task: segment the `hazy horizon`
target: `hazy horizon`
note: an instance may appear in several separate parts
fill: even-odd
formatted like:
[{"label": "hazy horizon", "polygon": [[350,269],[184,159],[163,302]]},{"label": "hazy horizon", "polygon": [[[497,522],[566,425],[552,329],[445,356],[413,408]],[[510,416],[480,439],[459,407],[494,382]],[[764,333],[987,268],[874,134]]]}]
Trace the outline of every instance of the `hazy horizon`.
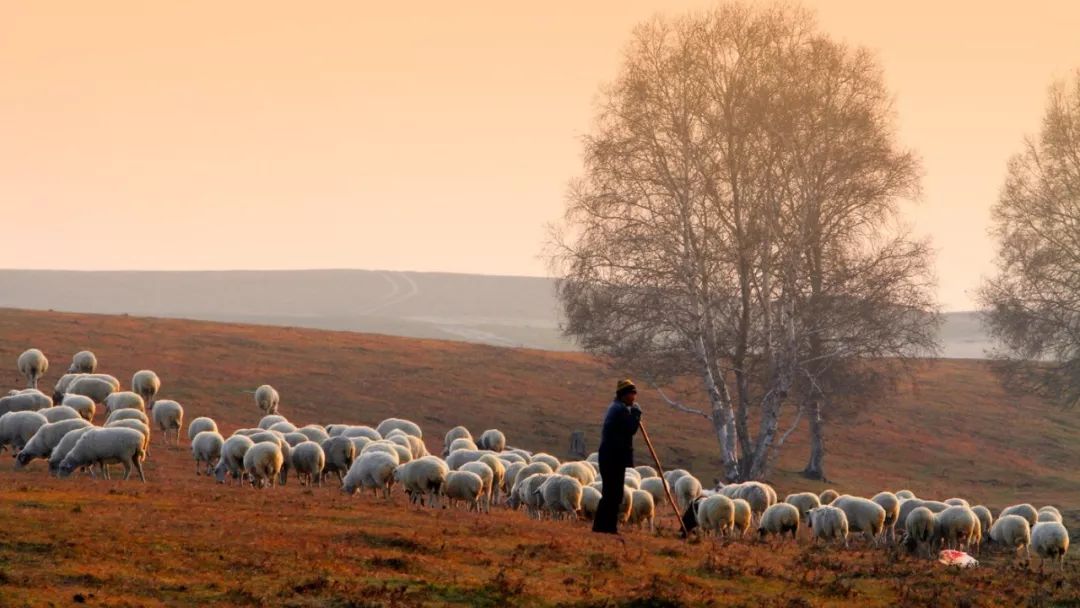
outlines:
[{"label": "hazy horizon", "polygon": [[[633,26],[655,14],[676,15],[716,4],[699,0],[640,0],[522,5],[483,1],[464,6],[425,1],[407,6],[335,2],[310,6],[252,2],[160,4],[127,0],[103,3],[9,3],[0,8],[0,134],[0,204],[9,227],[0,243],[0,267],[19,269],[206,271],[233,270],[363,269],[534,277],[548,276],[541,254],[546,224],[561,217],[567,182],[580,173],[580,137],[590,131],[597,92],[613,77]],[[934,240],[941,306],[949,311],[974,309],[971,292],[992,268],[993,244],[985,232],[1009,159],[1040,126],[1049,85],[1080,67],[1080,4],[1042,1],[988,10],[986,3],[919,1],[897,5],[839,0],[802,2],[817,13],[821,31],[876,52],[894,99],[900,139],[924,160],[923,200],[903,207],[916,233]]]}]

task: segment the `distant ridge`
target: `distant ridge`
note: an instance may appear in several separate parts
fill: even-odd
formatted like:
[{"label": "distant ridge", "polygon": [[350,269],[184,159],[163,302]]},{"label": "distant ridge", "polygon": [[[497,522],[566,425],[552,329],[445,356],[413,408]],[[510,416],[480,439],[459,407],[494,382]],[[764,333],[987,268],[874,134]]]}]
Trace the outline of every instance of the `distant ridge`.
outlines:
[{"label": "distant ridge", "polygon": [[[315,328],[554,350],[575,350],[574,345],[559,333],[559,307],[554,295],[554,281],[548,278],[342,269],[338,270],[225,271],[116,271],[0,270],[0,307],[87,313],[118,314]],[[942,356],[949,358],[982,358],[990,343],[973,312],[948,313],[942,329]]]}]

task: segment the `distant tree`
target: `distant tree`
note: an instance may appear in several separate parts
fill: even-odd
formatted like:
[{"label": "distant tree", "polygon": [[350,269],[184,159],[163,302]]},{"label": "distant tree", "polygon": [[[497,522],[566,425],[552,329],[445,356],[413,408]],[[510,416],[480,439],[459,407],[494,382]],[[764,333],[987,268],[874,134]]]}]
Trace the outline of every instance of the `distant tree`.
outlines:
[{"label": "distant tree", "polygon": [[[552,261],[561,278],[558,292],[566,318],[564,330],[589,351],[609,358],[623,368],[642,370],[658,383],[681,375],[698,377],[710,405],[705,412],[679,405],[710,420],[719,445],[724,479],[762,478],[784,438],[777,433],[781,407],[795,395],[813,406],[817,422],[829,397],[842,392],[841,377],[853,377],[866,356],[907,355],[932,339],[927,248],[893,230],[898,198],[917,191],[918,163],[896,145],[889,100],[877,65],[865,51],[853,51],[816,32],[811,15],[788,5],[757,8],[731,2],[709,12],[674,20],[656,19],[637,28],[616,81],[604,90],[596,128],[585,140],[585,174],[571,186],[565,220],[553,239]],[[749,427],[751,409],[759,416],[756,436]]]},{"label": "distant tree", "polygon": [[1038,140],[1027,139],[1023,151],[1010,160],[1004,187],[993,210],[992,232],[998,241],[997,274],[983,285],[979,293],[985,322],[998,345],[993,354],[1005,382],[1015,388],[1029,390],[1071,406],[1080,402],[1080,71],[1071,79],[1052,86],[1047,110]]}]

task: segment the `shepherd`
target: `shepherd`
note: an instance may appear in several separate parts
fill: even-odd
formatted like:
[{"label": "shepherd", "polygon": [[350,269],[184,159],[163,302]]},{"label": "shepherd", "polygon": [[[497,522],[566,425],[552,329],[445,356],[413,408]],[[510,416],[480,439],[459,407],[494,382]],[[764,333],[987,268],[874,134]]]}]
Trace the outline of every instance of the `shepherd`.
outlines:
[{"label": "shepherd", "polygon": [[617,383],[615,399],[609,407],[605,416],[599,450],[599,462],[600,474],[603,481],[602,496],[594,520],[593,531],[599,533],[618,534],[617,527],[619,511],[623,499],[625,470],[634,466],[633,451],[633,438],[639,429],[642,412],[636,404],[637,388],[631,380],[625,379]]}]

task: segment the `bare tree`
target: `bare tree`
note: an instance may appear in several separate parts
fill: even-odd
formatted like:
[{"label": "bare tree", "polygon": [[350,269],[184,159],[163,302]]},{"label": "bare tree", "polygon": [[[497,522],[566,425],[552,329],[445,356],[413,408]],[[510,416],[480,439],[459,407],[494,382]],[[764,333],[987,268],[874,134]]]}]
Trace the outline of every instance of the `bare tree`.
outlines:
[{"label": "bare tree", "polygon": [[[710,404],[707,413],[720,446],[725,480],[763,477],[777,448],[779,413],[796,390],[826,390],[827,370],[868,354],[890,354],[897,350],[883,344],[882,334],[899,343],[904,338],[864,322],[876,313],[919,310],[928,298],[919,277],[926,272],[927,249],[900,236],[881,238],[896,212],[896,198],[916,191],[917,162],[895,146],[889,104],[876,63],[863,51],[853,52],[817,33],[810,14],[784,4],[761,9],[726,3],[714,11],[674,20],[657,19],[636,29],[617,80],[605,90],[595,132],[585,140],[585,175],[572,186],[564,225],[554,240],[553,263],[563,277],[558,290],[567,318],[564,329],[588,351],[610,357],[622,367],[644,370],[658,382],[678,376],[699,377]],[[756,437],[749,427],[751,409],[759,414]],[[868,344],[855,346],[856,335]]]},{"label": "bare tree", "polygon": [[1009,162],[1006,182],[993,212],[993,235],[998,239],[997,275],[984,284],[979,294],[986,324],[999,345],[994,353],[1004,380],[1015,389],[1031,390],[1070,406],[1080,403],[1080,71],[1071,80],[1053,85],[1039,140],[1026,140],[1024,150]]}]

